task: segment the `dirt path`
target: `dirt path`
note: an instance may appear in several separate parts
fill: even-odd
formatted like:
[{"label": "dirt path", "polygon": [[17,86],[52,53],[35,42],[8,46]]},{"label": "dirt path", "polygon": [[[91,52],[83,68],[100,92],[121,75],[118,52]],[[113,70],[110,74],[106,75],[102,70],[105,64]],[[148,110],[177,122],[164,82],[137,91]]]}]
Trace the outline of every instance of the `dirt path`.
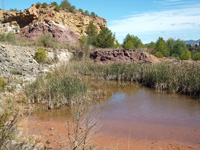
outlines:
[{"label": "dirt path", "polygon": [[[111,137],[107,135],[99,135],[99,133],[95,135],[98,137],[93,143],[95,146],[97,150],[199,150],[199,148],[195,148],[186,144],[182,143],[179,143],[175,141],[160,141],[134,140],[126,139],[114,137]],[[59,122],[51,122],[28,119],[27,126],[27,127],[23,129],[24,134],[30,134],[28,135],[34,134],[38,136],[38,140],[39,140],[45,143],[46,148],[50,148],[53,150],[62,150],[66,149],[67,137],[67,131],[65,125],[65,123]]]}]

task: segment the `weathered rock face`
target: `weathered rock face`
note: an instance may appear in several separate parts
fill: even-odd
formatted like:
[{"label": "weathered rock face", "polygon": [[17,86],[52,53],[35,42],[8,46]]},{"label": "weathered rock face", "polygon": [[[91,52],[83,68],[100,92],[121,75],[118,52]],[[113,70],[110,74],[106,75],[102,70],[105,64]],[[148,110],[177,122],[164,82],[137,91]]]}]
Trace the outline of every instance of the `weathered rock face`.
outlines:
[{"label": "weathered rock face", "polygon": [[90,22],[94,22],[92,23],[97,26],[98,33],[102,28],[107,26],[107,21],[103,18],[86,16],[77,11],[76,13],[72,13],[62,10],[59,12],[55,11],[53,6],[50,6],[46,8],[41,8],[37,9],[34,4],[32,7],[26,10],[22,11],[0,11],[0,34],[8,32],[19,33],[27,39],[32,41],[33,40],[37,40],[40,35],[50,33],[52,36],[56,38],[58,42],[62,43],[67,42],[76,43],[80,37],[80,36],[84,35],[87,27]]},{"label": "weathered rock face", "polygon": [[135,62],[142,63],[156,63],[160,61],[154,56],[147,53],[134,50],[115,49],[112,50],[97,50],[91,53],[90,54],[90,58],[94,60],[95,62],[110,63],[118,62],[127,63]]}]

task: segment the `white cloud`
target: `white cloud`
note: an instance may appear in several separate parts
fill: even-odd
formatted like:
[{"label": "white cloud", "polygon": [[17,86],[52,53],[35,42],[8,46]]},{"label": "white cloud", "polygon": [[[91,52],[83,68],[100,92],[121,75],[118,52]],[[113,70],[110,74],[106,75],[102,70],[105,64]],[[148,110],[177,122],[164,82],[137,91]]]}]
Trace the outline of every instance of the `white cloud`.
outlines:
[{"label": "white cloud", "polygon": [[165,0],[161,1],[154,1],[154,3],[159,5],[162,6],[170,6],[174,5],[173,6],[177,5],[181,6],[190,4],[188,5],[191,5],[193,3],[197,3],[197,1],[191,1],[177,0]]},{"label": "white cloud", "polygon": [[[184,31],[195,30],[200,31],[200,25],[199,27],[200,21],[200,5],[196,3],[196,4],[192,6],[188,6],[187,8],[182,8],[170,10],[158,11],[154,11],[146,12],[141,14],[133,15],[129,16],[124,19],[111,21],[109,24],[109,28],[114,32],[115,32],[117,36],[124,36],[128,33],[138,35],[138,34],[142,35],[154,33],[168,32],[177,31],[181,32]],[[179,0],[166,0],[169,2],[182,2]]]}]

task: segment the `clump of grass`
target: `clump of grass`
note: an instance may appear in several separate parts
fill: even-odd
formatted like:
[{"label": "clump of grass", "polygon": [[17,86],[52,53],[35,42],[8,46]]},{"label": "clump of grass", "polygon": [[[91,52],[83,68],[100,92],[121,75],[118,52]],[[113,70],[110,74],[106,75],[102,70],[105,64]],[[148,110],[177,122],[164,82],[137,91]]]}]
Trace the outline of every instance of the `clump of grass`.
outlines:
[{"label": "clump of grass", "polygon": [[16,37],[13,33],[9,32],[8,34],[1,34],[0,37],[0,41],[3,42],[8,42],[12,44],[15,44],[16,42]]},{"label": "clump of grass", "polygon": [[89,75],[108,80],[127,81],[134,81],[142,84],[143,85],[160,90],[166,90],[170,92],[174,92],[179,93],[186,94],[200,98],[200,74],[199,70],[200,68],[200,64],[198,63],[194,63],[180,62],[178,63],[169,63],[147,64],[139,64],[135,63],[129,64],[116,63],[103,65],[99,64],[89,63],[83,65],[83,64],[75,66],[75,70],[79,70],[80,73],[85,75]]},{"label": "clump of grass", "polygon": [[0,91],[3,90],[6,84],[5,80],[3,79],[5,78],[0,78]]},{"label": "clump of grass", "polygon": [[30,85],[29,84],[26,88],[26,92],[25,92],[29,100],[29,102],[34,103],[46,102],[48,104],[48,108],[58,107],[62,105],[69,105],[69,106],[73,104],[73,97],[79,95],[79,94],[83,94],[87,92],[87,88],[85,82],[83,81],[79,78],[71,75],[63,68],[60,69],[56,69],[49,73],[44,77],[38,77],[35,82]]},{"label": "clump of grass", "polygon": [[17,131],[17,124],[20,119],[20,110],[12,101],[8,100],[4,102],[2,101],[0,101],[0,149],[4,149],[7,147],[5,147],[9,140],[13,140],[15,135],[16,135]]}]

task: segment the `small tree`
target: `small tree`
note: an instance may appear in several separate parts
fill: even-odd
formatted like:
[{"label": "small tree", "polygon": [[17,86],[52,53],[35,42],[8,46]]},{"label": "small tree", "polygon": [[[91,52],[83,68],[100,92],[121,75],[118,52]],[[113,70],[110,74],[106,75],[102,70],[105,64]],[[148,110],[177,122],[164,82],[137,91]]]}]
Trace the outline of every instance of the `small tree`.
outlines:
[{"label": "small tree", "polygon": [[97,47],[104,48],[110,48],[114,47],[115,35],[113,35],[113,33],[106,27],[102,28],[102,29],[97,37],[97,44],[96,42]]},{"label": "small tree", "polygon": [[55,11],[59,12],[61,9],[62,8],[58,5],[56,5],[54,9]]},{"label": "small tree", "polygon": [[85,10],[84,14],[87,16],[89,16],[89,14],[88,10]]},{"label": "small tree", "polygon": [[54,6],[58,6],[57,2],[51,2],[51,5]]},{"label": "small tree", "polygon": [[167,56],[167,49],[164,39],[161,37],[160,36],[156,43],[155,48],[156,52],[160,52],[164,55],[162,56]]},{"label": "small tree", "polygon": [[41,4],[42,3],[38,2],[37,1],[36,6],[37,9],[40,8]]},{"label": "small tree", "polygon": [[154,54],[155,54],[155,44],[152,40],[151,43],[147,46],[148,50],[149,53]]},{"label": "small tree", "polygon": [[39,63],[43,63],[47,60],[47,56],[46,51],[44,48],[40,47],[37,49],[37,53],[36,51],[35,54],[34,59]]},{"label": "small tree", "polygon": [[186,57],[188,50],[188,49],[184,41],[183,41],[179,39],[175,42],[175,43],[174,47],[171,53],[174,57],[175,55],[179,57],[182,55],[183,58],[184,54]]},{"label": "small tree", "polygon": [[123,43],[123,48],[127,48],[126,47],[128,42],[129,44],[128,45],[130,45],[131,41],[133,46],[131,47],[134,48],[143,48],[144,46],[140,39],[136,36],[128,34],[127,35],[124,40]]},{"label": "small tree", "polygon": [[124,48],[127,49],[134,49],[135,48],[132,41],[129,40],[129,41],[125,43]]},{"label": "small tree", "polygon": [[88,36],[89,44],[96,45],[97,31],[96,26],[91,22],[90,22],[87,28],[87,31],[86,32]]},{"label": "small tree", "polygon": [[82,9],[78,9],[78,11],[82,13],[83,15],[84,13]]},{"label": "small tree", "polygon": [[61,8],[64,9],[68,9],[68,11],[71,7],[71,5],[68,0],[63,0],[60,5]]},{"label": "small tree", "polygon": [[48,6],[48,4],[44,2],[42,5],[42,8],[47,8]]},{"label": "small tree", "polygon": [[91,12],[90,16],[95,17],[97,15],[93,12]]},{"label": "small tree", "polygon": [[174,39],[171,38],[166,41],[167,52],[167,56],[171,56],[173,51],[175,42]]}]

